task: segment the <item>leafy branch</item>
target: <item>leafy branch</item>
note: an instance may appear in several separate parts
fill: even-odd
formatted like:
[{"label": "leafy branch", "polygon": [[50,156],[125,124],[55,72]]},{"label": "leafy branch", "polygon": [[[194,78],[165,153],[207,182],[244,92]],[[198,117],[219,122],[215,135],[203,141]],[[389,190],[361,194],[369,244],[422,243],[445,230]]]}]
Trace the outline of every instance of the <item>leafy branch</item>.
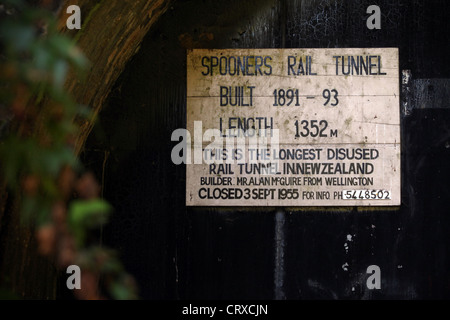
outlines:
[{"label": "leafy branch", "polygon": [[58,267],[63,268],[76,263],[81,269],[81,290],[74,291],[77,297],[83,299],[137,299],[137,289],[132,277],[126,273],[115,252],[96,244],[91,232],[106,223],[112,210],[108,202],[100,198],[100,187],[92,174],[84,172],[81,164],[74,152],[75,139],[78,133],[77,118],[91,117],[89,108],[75,103],[64,87],[67,72],[72,69],[80,73],[90,64],[71,39],[57,32],[56,22],[52,13],[42,8],[30,6],[27,2],[20,0],[9,0],[0,3],[0,154],[1,172],[10,192],[20,204],[22,223],[36,230],[39,253],[54,258]]}]

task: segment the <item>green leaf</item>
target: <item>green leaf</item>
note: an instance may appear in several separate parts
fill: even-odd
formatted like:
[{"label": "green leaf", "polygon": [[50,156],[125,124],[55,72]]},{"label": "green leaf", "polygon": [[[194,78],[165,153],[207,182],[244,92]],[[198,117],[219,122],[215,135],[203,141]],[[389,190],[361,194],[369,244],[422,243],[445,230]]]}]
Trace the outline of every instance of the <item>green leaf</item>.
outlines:
[{"label": "green leaf", "polygon": [[105,274],[118,274],[125,271],[124,270],[123,266],[120,262],[115,256],[111,254],[109,258],[104,263],[102,267],[101,272]]},{"label": "green leaf", "polygon": [[70,62],[74,67],[79,68],[84,68],[87,64],[87,60],[79,48],[73,43],[71,39],[64,36],[58,35],[52,35],[49,39],[49,43],[50,49],[54,52],[55,56],[62,58]]},{"label": "green leaf", "polygon": [[33,52],[34,56],[34,62],[35,66],[39,69],[44,70],[48,69],[50,62],[52,59],[52,57],[49,51],[44,46],[40,45],[39,45],[34,48]]},{"label": "green leaf", "polygon": [[94,113],[88,106],[83,105],[79,104],[77,110],[77,116],[78,116],[85,119],[90,119],[93,117]]},{"label": "green leaf", "polygon": [[75,200],[71,202],[70,209],[70,218],[73,223],[83,223],[87,221],[97,215],[106,215],[110,212],[112,208],[110,204],[106,201],[102,199],[93,199],[91,200]]},{"label": "green leaf", "polygon": [[73,66],[79,69],[82,69],[86,67],[89,63],[88,59],[87,59],[79,48],[74,45],[70,48],[68,57],[69,61],[73,64]]},{"label": "green leaf", "polygon": [[73,200],[69,207],[69,224],[73,232],[77,242],[80,246],[84,243],[88,228],[97,227],[107,222],[108,217],[112,209],[111,205],[103,199],[93,199],[91,200]]},{"label": "green leaf", "polygon": [[116,281],[111,284],[111,292],[113,296],[114,299],[119,300],[129,300],[136,299],[134,295],[128,287],[122,283],[118,281]]},{"label": "green leaf", "polygon": [[5,23],[1,25],[2,31],[3,29],[2,35],[5,39],[5,41],[8,45],[10,52],[10,54],[14,54],[23,51],[29,50],[34,41],[35,35],[35,31],[33,26],[27,25],[23,25],[15,23]]},{"label": "green leaf", "polygon": [[41,183],[43,191],[45,196],[47,196],[52,199],[57,197],[58,193],[58,189],[56,184],[53,178],[52,177],[44,176],[42,177],[41,178]]},{"label": "green leaf", "polygon": [[28,160],[33,169],[33,172],[37,172],[43,175],[49,175],[54,178],[56,178],[62,168],[67,165],[71,167],[77,165],[77,159],[73,152],[73,150],[68,147],[64,146],[54,146],[53,148],[45,149],[40,148],[36,145],[28,148],[29,152],[28,156]]},{"label": "green leaf", "polygon": [[53,70],[53,84],[56,88],[61,89],[62,89],[65,81],[68,68],[67,62],[61,59],[59,59],[54,63]]}]

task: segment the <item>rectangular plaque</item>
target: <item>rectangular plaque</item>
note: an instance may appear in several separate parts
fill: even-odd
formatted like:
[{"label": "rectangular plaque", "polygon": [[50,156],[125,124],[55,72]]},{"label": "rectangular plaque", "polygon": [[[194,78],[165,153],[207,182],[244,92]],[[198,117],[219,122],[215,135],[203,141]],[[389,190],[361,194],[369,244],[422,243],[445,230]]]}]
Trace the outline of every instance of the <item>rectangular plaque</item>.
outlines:
[{"label": "rectangular plaque", "polygon": [[187,128],[189,135],[186,157],[186,205],[191,206],[398,206],[401,200],[399,87],[398,48],[346,48],[340,49],[230,49],[218,50],[196,49],[189,51],[187,57]]}]

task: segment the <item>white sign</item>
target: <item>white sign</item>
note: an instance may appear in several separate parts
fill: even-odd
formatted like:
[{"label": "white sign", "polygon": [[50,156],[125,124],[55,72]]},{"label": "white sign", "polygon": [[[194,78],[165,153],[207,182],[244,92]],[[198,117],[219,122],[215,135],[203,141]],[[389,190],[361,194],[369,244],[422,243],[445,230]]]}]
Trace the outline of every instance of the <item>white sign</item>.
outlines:
[{"label": "white sign", "polygon": [[187,129],[190,134],[190,148],[186,160],[186,205],[192,206],[400,206],[400,130],[398,48],[355,49],[258,49],[190,50],[187,57]]}]

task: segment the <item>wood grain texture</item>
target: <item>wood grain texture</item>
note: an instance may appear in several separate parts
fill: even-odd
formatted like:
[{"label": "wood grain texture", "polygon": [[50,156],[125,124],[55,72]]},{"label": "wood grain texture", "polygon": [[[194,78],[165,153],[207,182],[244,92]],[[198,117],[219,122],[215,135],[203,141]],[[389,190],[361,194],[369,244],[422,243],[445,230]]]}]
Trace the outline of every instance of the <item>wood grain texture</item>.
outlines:
[{"label": "wood grain texture", "polygon": [[[70,73],[66,82],[66,87],[73,96],[76,102],[89,106],[93,111],[93,118],[80,123],[81,130],[76,143],[76,152],[79,153],[93,126],[94,121],[106,100],[113,85],[124,69],[128,61],[139,49],[140,43],[151,27],[166,10],[171,2],[167,0],[149,0],[99,1],[80,0],[76,1],[67,1],[60,13],[59,22],[59,27],[63,33],[70,34],[76,38],[78,46],[90,61],[90,66],[82,81],[76,73]],[[78,5],[82,13],[82,30],[66,30],[65,23],[68,15],[65,10],[69,3]]]}]

